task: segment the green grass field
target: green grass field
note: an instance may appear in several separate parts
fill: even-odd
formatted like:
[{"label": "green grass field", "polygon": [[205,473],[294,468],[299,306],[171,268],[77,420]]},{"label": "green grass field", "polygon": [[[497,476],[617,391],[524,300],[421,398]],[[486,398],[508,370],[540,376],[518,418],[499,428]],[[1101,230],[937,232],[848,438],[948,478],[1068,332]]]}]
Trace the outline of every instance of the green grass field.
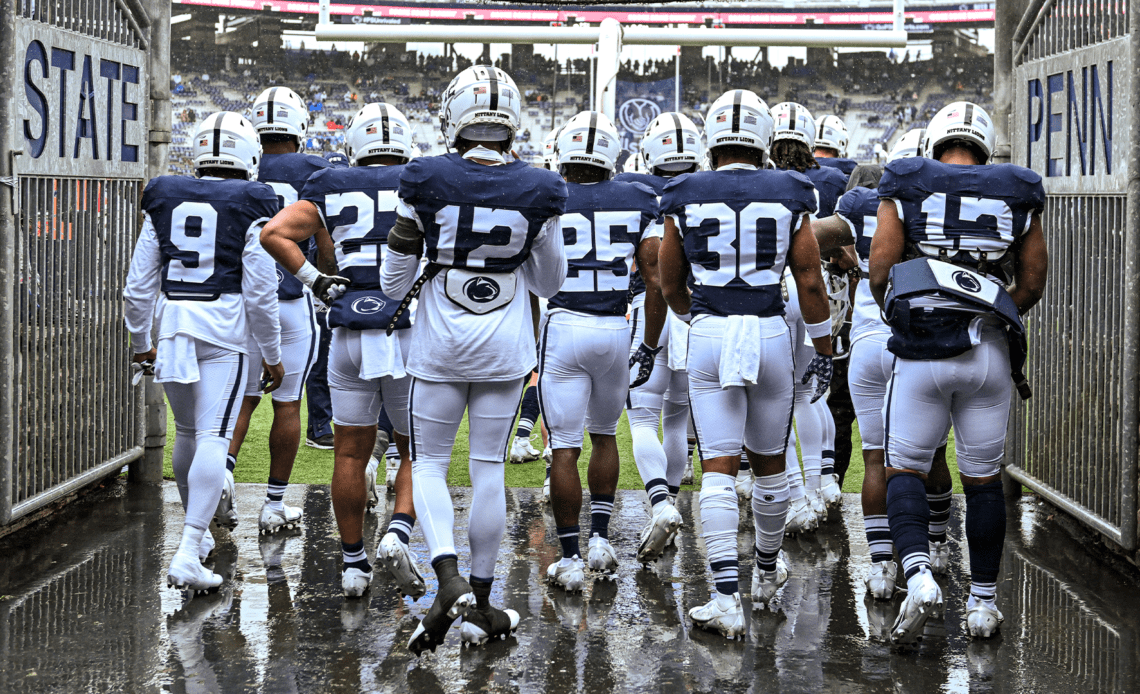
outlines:
[{"label": "green grass field", "polygon": [[[265,482],[268,477],[269,461],[268,438],[272,417],[272,406],[267,400],[256,410],[235,471],[235,482]],[[305,446],[302,441],[290,482],[308,484],[329,484],[333,467],[333,452],[315,449]],[[628,424],[623,413],[617,436],[622,465],[619,489],[639,489],[643,486],[632,457],[632,444]],[[505,476],[507,485],[513,487],[540,487],[544,479],[544,467],[541,460],[524,464],[506,464]],[[449,475],[449,484],[461,486],[469,485],[467,458],[468,452],[466,419],[458,434]],[[853,433],[853,453],[849,469],[844,481],[843,492],[859,492],[864,468],[858,431],[856,427]],[[170,461],[175,429],[173,419],[168,410],[168,436],[165,454],[165,477],[173,479]],[[961,493],[951,435],[951,442],[947,452],[948,463],[954,480],[954,493]],[[589,457],[590,446],[588,436],[579,464],[584,481]],[[302,429],[307,417],[303,403],[302,414]],[[699,488],[699,466],[697,466],[697,485],[685,488]]]}]

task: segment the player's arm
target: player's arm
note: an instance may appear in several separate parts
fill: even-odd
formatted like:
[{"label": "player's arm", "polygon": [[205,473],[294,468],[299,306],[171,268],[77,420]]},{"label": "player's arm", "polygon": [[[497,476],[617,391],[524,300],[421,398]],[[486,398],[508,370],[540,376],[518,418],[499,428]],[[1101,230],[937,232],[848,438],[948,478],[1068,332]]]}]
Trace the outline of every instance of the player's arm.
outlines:
[{"label": "player's arm", "polygon": [[799,228],[793,235],[788,258],[788,265],[795,280],[803,318],[816,352],[822,355],[832,355],[832,344],[830,322],[831,314],[826,285],[823,278],[820,262],[820,254],[809,216],[806,215]]},{"label": "player's arm", "polygon": [[884,306],[887,284],[891,268],[902,260],[905,249],[905,235],[902,221],[899,217],[895,203],[891,200],[883,200],[879,206],[877,214],[877,227],[872,242],[869,263],[869,279],[872,295],[880,307]]},{"label": "player's arm", "polygon": [[686,283],[687,271],[682,238],[676,225],[674,217],[667,215],[665,219],[665,228],[658,255],[658,269],[660,289],[663,299],[677,315],[687,322],[691,308],[691,297]]},{"label": "player's arm", "polygon": [[257,220],[247,231],[242,257],[242,295],[251,334],[259,346],[269,381],[263,392],[271,392],[280,386],[284,377],[284,368],[281,362],[280,325],[276,270],[270,257],[262,245],[260,240],[265,220]]},{"label": "player's arm", "polygon": [[531,253],[520,269],[529,291],[542,298],[552,298],[561,288],[567,275],[568,267],[560,216],[553,216],[543,225],[542,229],[532,245]]},{"label": "player's arm", "polygon": [[401,200],[397,208],[397,219],[387,237],[388,252],[384,256],[381,268],[381,288],[385,295],[395,299],[403,299],[414,284],[419,266],[419,260],[424,251],[424,231],[412,207]]},{"label": "player's arm", "polygon": [[153,325],[154,307],[161,282],[161,252],[153,224],[148,214],[144,213],[142,229],[134,249],[124,290],[124,318],[131,340],[134,361],[140,363],[148,360],[153,361],[156,355],[155,350],[151,343],[151,330]]},{"label": "player's arm", "polygon": [[[301,200],[284,208],[267,223],[261,234],[261,243],[267,253],[291,274],[296,274],[307,261],[298,244],[311,238],[324,228],[317,205],[307,200]],[[322,251],[320,241],[318,237],[318,248]]]},{"label": "player's arm", "polygon": [[1024,314],[1041,299],[1047,279],[1049,258],[1039,213],[1034,212],[1029,229],[1022,238],[1020,242],[1014,283],[1009,292],[1020,312]]},{"label": "player's arm", "polygon": [[821,253],[824,257],[828,257],[842,247],[851,245],[855,243],[854,235],[846,220],[836,214],[825,218],[817,219],[812,221],[812,230],[815,236]]},{"label": "player's arm", "polygon": [[667,305],[661,291],[659,268],[659,254],[662,240],[655,237],[643,238],[637,250],[637,264],[643,280],[646,286],[644,307],[645,321],[644,344],[650,347],[657,347],[659,340],[667,315]]}]

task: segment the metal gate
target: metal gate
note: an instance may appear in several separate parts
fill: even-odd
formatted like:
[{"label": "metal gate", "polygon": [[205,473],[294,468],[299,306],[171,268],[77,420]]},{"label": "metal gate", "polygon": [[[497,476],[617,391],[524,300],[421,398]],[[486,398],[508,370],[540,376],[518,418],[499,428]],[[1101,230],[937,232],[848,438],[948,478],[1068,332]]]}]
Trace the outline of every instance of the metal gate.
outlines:
[{"label": "metal gate", "polygon": [[0,180],[0,404],[0,526],[142,457],[146,443],[143,388],[130,386],[129,341],[122,319],[122,289],[139,223],[137,206],[151,156],[151,57],[147,56],[150,20],[140,0],[0,0]]},{"label": "metal gate", "polygon": [[1042,302],[1029,314],[1030,353],[1027,372],[1035,397],[1015,409],[1011,418],[1008,474],[1128,551],[1137,549],[1137,500],[1138,360],[1140,356],[1140,241],[1135,190],[1130,187],[1140,170],[1136,152],[1136,35],[1131,29],[1134,9],[1127,0],[1092,2],[1073,0],[1034,0],[1013,35],[1012,56],[1011,162],[1040,172],[1048,195],[1043,221],[1050,254],[1050,280]]}]

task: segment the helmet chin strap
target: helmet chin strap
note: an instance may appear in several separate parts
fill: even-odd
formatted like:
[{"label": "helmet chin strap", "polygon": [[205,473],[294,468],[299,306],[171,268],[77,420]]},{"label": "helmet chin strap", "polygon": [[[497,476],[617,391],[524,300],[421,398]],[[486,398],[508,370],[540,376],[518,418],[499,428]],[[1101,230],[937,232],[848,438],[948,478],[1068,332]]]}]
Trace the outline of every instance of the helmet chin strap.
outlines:
[{"label": "helmet chin strap", "polygon": [[480,145],[476,145],[462,155],[464,159],[485,161],[486,162],[492,162],[492,165],[501,165],[506,163],[504,155],[500,152],[484,147]]}]

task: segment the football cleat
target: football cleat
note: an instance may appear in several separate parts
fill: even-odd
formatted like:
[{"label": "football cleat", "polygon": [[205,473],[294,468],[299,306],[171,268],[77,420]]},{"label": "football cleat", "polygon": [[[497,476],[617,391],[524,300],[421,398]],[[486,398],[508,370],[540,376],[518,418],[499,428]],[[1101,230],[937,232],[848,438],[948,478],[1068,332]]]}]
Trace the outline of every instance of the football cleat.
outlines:
[{"label": "football cleat", "polygon": [[516,436],[513,441],[510,452],[510,462],[516,464],[529,462],[537,460],[541,456],[541,452],[534,448],[529,438],[521,436]]},{"label": "football cleat", "polygon": [[683,522],[682,516],[672,503],[665,502],[660,504],[641,533],[637,557],[639,562],[646,564],[656,560],[661,556],[665,548],[676,534]]},{"label": "football cleat", "polygon": [[542,489],[542,497],[543,503],[548,504],[550,503],[550,485],[549,468],[549,464],[548,464],[546,477],[545,478]]},{"label": "football cleat", "polygon": [[416,627],[407,647],[414,655],[419,656],[426,650],[434,652],[437,647],[443,643],[447,633],[455,619],[465,616],[475,604],[475,597],[468,582],[460,576],[455,575],[447,583],[441,583],[434,601],[426,614]]},{"label": "football cleat", "polygon": [[940,542],[929,542],[930,570],[933,575],[945,575],[949,572],[950,556],[950,550],[948,541]]},{"label": "football cleat", "polygon": [[561,560],[550,565],[547,570],[547,578],[554,584],[568,592],[581,592],[585,583],[585,563],[578,555],[572,558]]},{"label": "football cleat", "polygon": [[982,600],[970,595],[967,604],[967,630],[970,635],[979,638],[988,638],[995,634],[1004,620],[1004,616],[997,608],[995,602]]},{"label": "football cleat", "polygon": [[515,611],[510,609],[502,610],[489,605],[485,608],[473,607],[467,613],[461,626],[461,642],[473,646],[482,645],[492,639],[506,638],[519,627],[520,615]]},{"label": "football cleat", "polygon": [[370,510],[379,505],[379,497],[376,477],[379,465],[379,461],[375,457],[371,457],[368,462],[365,472],[367,495],[366,508]]},{"label": "football cleat", "polygon": [[401,462],[399,457],[388,457],[386,460],[385,485],[389,491],[394,491],[397,476]]},{"label": "football cleat", "polygon": [[840,488],[838,475],[834,474],[830,474],[824,477],[822,486],[820,492],[823,501],[826,507],[830,508],[839,506],[842,500],[842,493]]},{"label": "football cleat", "polygon": [[198,555],[201,562],[206,562],[216,545],[214,538],[207,528],[198,549]]},{"label": "football cleat", "polygon": [[288,506],[283,504],[281,510],[270,508],[268,500],[263,506],[259,522],[259,533],[273,534],[282,529],[295,529],[301,520],[302,512],[300,508]]},{"label": "football cleat", "polygon": [[787,516],[785,534],[793,535],[814,530],[818,525],[818,520],[806,496],[791,500]]},{"label": "football cleat", "polygon": [[806,497],[817,520],[816,527],[823,524],[827,520],[828,514],[827,506],[824,502],[823,498],[819,489],[813,490],[808,489],[806,492]]},{"label": "football cleat", "polygon": [[305,442],[307,446],[320,450],[333,450],[335,437],[333,433],[329,433],[316,438],[307,437]]},{"label": "football cleat", "polygon": [[927,619],[932,616],[937,616],[942,613],[943,601],[941,590],[930,573],[927,567],[923,567],[915,577],[917,580],[913,589],[909,590],[900,610],[899,614],[891,630],[891,641],[895,644],[908,644],[921,639]]},{"label": "football cleat", "polygon": [[868,595],[877,600],[890,600],[895,592],[897,573],[897,564],[893,561],[881,561],[871,565],[869,572],[865,579]]},{"label": "football cleat", "polygon": [[376,555],[377,561],[386,566],[397,583],[397,587],[401,594],[416,600],[426,593],[426,586],[423,578],[416,564],[415,556],[410,552],[408,545],[402,542],[397,534],[389,531],[382,539],[377,549]]},{"label": "football cleat", "polygon": [[355,598],[362,597],[369,587],[370,582],[372,578],[372,571],[367,572],[355,567],[348,567],[343,570],[342,577],[342,590],[346,598]]},{"label": "football cleat", "polygon": [[[689,616],[698,627],[712,631],[718,631],[727,638],[732,639],[744,635],[744,614],[741,604],[739,593],[735,593],[731,596],[716,595],[706,604],[689,610]],[[731,604],[727,601],[731,597]]]},{"label": "football cleat", "polygon": [[546,446],[543,451],[541,455],[546,464],[548,469],[552,462],[552,458],[553,454],[550,446]]},{"label": "football cleat", "polygon": [[167,579],[167,585],[174,588],[186,592],[189,598],[196,594],[216,591],[223,581],[222,576],[215,574],[204,567],[196,556],[187,556],[181,553],[176,553],[168,570]]},{"label": "football cleat", "polygon": [[780,587],[788,580],[789,572],[783,550],[778,553],[775,571],[766,571],[754,569],[753,573],[751,590],[752,610],[758,610],[767,605],[773,600]]},{"label": "football cleat", "polygon": [[689,485],[694,484],[694,470],[691,451],[689,458],[686,462],[686,466],[681,479],[680,484],[685,485]]},{"label": "football cleat", "polygon": [[235,506],[236,502],[236,493],[233,475],[231,471],[227,470],[225,476],[222,494],[214,515],[214,521],[220,527],[231,529],[235,528],[238,522],[238,517]]},{"label": "football cleat", "polygon": [[595,533],[589,540],[587,564],[591,572],[602,574],[607,577],[615,577],[618,566],[618,560],[615,552],[608,540]]},{"label": "football cleat", "polygon": [[754,483],[751,471],[739,471],[735,480],[735,487],[738,498],[742,501],[750,501],[752,497]]}]

